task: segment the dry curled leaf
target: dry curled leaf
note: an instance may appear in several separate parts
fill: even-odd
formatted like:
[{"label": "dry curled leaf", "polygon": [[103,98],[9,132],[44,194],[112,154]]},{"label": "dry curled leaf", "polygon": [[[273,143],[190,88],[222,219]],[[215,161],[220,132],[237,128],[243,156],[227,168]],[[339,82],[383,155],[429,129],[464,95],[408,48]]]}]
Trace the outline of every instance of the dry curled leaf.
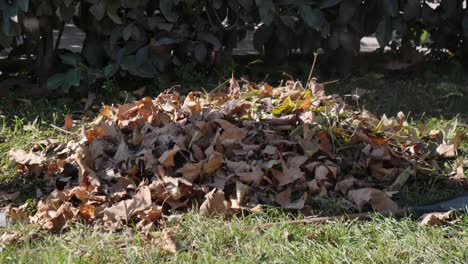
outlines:
[{"label": "dry curled leaf", "polygon": [[67,114],[65,117],[64,127],[63,128],[68,131],[70,131],[73,127],[73,120],[70,114]]},{"label": "dry curled leaf", "polygon": [[178,146],[174,146],[174,148],[170,150],[165,151],[158,160],[163,166],[168,167],[174,167],[175,165],[175,161],[174,159],[177,153],[179,153],[180,149]]},{"label": "dry curled leaf", "polygon": [[228,203],[225,199],[225,195],[223,191],[219,191],[219,190],[214,189],[205,196],[205,200],[200,207],[200,214],[207,217],[211,216],[215,214],[219,214],[223,215],[224,214],[228,211],[229,207]]},{"label": "dry curled leaf", "polygon": [[444,212],[436,212],[425,214],[421,216],[420,220],[421,225],[441,226],[449,219],[453,217],[456,211],[454,210],[450,210],[452,211]]},{"label": "dry curled leaf", "polygon": [[114,158],[113,158],[116,163],[125,162],[130,158],[130,152],[129,148],[127,144],[124,140],[120,140],[120,142],[117,151],[114,156]]},{"label": "dry curled leaf", "polygon": [[179,251],[179,247],[176,240],[174,235],[173,235],[172,231],[168,229],[164,229],[163,232],[161,244],[163,249],[174,254],[175,254]]},{"label": "dry curled leaf", "polygon": [[74,217],[78,213],[78,209],[74,208],[71,203],[67,202],[62,204],[56,211],[54,208],[49,207],[45,210],[49,218],[42,222],[43,219],[39,219],[37,223],[41,223],[43,228],[50,231],[58,231],[66,228],[68,224]]},{"label": "dry curled leaf", "polygon": [[332,147],[326,131],[320,131],[319,134],[320,143],[319,146],[320,150],[326,154],[327,155],[331,157],[333,156],[332,149]]},{"label": "dry curled leaf", "polygon": [[291,197],[292,195],[291,190],[292,189],[288,188],[287,189],[280,193],[276,195],[276,202],[281,205],[282,208],[299,210],[303,208],[304,208],[307,198],[307,193],[303,193],[301,197],[295,201],[291,201]]},{"label": "dry curled leaf", "polygon": [[215,120],[223,129],[223,131],[219,139],[222,143],[223,142],[227,140],[235,140],[240,141],[244,139],[247,135],[246,131],[236,126],[225,120],[219,119]]},{"label": "dry curled leaf", "polygon": [[287,162],[286,163],[283,159],[281,162],[282,162],[282,169],[283,169],[282,173],[274,174],[275,178],[279,181],[279,186],[283,186],[293,182],[299,179],[304,177],[305,173],[301,170],[300,166],[304,164],[307,161],[308,157],[302,156],[295,156],[290,158],[289,158]]},{"label": "dry curled leaf", "polygon": [[348,194],[348,192],[354,189],[358,189],[366,186],[366,184],[364,181],[356,179],[357,178],[352,177],[343,180],[337,183],[335,187],[335,190],[340,192],[344,195]]},{"label": "dry curled leaf", "polygon": [[22,238],[22,233],[19,231],[15,231],[13,232],[4,232],[0,237],[0,245],[7,245],[19,242]]},{"label": "dry curled leaf", "polygon": [[253,166],[252,169],[252,171],[248,172],[237,173],[237,176],[239,176],[240,180],[245,182],[248,183],[253,183],[256,185],[260,185],[261,182],[264,176],[264,173],[262,169],[258,166]]},{"label": "dry curled leaf", "polygon": [[103,210],[104,218],[102,219],[106,222],[110,222],[112,223],[119,222],[128,222],[132,217],[138,213],[146,210],[150,208],[152,203],[150,190],[148,186],[143,186],[132,198],[119,202],[116,204]]},{"label": "dry curled leaf", "polygon": [[362,189],[354,190],[348,193],[348,198],[355,204],[357,208],[360,212],[364,209],[366,205],[371,205],[372,209],[378,212],[397,212],[399,208],[398,204],[391,200],[389,196],[384,192],[380,190],[372,188],[366,188]]},{"label": "dry curled leaf", "polygon": [[202,169],[203,167],[203,174],[205,175],[209,175],[214,173],[215,172],[223,165],[224,161],[224,155],[218,152],[213,152],[215,153],[211,154],[207,161],[203,164]]},{"label": "dry curled leaf", "polygon": [[43,153],[30,152],[26,152],[25,150],[13,148],[9,151],[9,156],[11,161],[15,164],[28,165],[41,165],[45,163],[47,159]]},{"label": "dry curled leaf", "polygon": [[99,187],[101,184],[100,180],[95,171],[88,167],[85,161],[82,157],[83,154],[86,155],[84,151],[82,152],[78,152],[76,155],[75,160],[78,166],[81,178],[82,185]]},{"label": "dry curled leaf", "polygon": [[176,171],[181,174],[182,174],[182,177],[187,180],[191,182],[193,182],[197,180],[201,173],[201,162],[199,163],[187,163],[181,168]]},{"label": "dry curled leaf", "polygon": [[442,144],[438,146],[436,150],[439,155],[449,158],[454,157],[457,155],[457,150],[455,144]]}]

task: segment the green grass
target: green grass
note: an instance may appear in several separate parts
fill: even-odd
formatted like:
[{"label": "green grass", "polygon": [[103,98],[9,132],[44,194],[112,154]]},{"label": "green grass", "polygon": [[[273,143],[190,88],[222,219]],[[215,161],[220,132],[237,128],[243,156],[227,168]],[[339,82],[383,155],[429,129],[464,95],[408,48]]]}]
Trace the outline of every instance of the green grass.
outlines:
[{"label": "green grass", "polygon": [[[40,130],[33,126],[30,126],[32,130],[24,131],[24,126],[21,119],[14,120],[17,122],[14,128],[10,128],[5,126],[0,129],[0,180],[12,179],[17,175],[12,169],[8,157],[9,150],[14,147],[17,148],[24,148],[32,141],[44,138],[53,137],[57,137],[56,132],[51,129],[45,130]],[[2,121],[6,122],[5,120]]]},{"label": "green grass", "polygon": [[394,79],[390,76],[378,75],[359,78],[355,78],[346,83],[340,83],[330,86],[330,91],[341,94],[350,94],[358,88],[367,90],[369,93],[361,98],[359,102],[360,107],[364,107],[372,112],[380,115],[385,114],[388,116],[396,115],[400,110],[407,114],[411,112],[411,116],[418,119],[424,116],[431,116],[436,117],[443,116],[448,117],[453,116],[459,113],[468,113],[468,95],[463,91],[464,87],[463,84],[451,83],[440,80],[435,82],[422,79],[418,80],[406,79]]},{"label": "green grass", "polygon": [[[269,228],[260,228],[263,224],[290,220],[291,216],[277,209],[229,220],[201,218],[194,213],[189,213],[174,219],[166,224],[174,227],[173,231],[180,248],[179,253],[173,254],[162,249],[161,244],[154,241],[144,241],[139,233],[128,231],[117,233],[111,233],[99,227],[79,226],[72,227],[67,233],[51,235],[38,231],[33,227],[15,225],[14,230],[20,230],[24,235],[25,241],[5,247],[0,254],[0,262],[5,263],[156,263],[168,261],[180,263],[358,263],[461,263],[468,258],[468,233],[468,218],[464,217],[462,221],[456,224],[438,228],[421,226],[411,218],[398,219],[377,217],[369,221],[333,222],[321,225],[300,225],[276,224]],[[152,232],[151,236],[157,238],[162,236],[161,232]]]},{"label": "green grass", "polygon": [[[20,130],[5,128],[0,129],[1,138],[0,139],[0,180],[12,179],[16,176],[16,172],[11,167],[8,156],[9,150],[14,147],[15,148],[25,148],[29,144],[35,140],[47,138],[57,138],[57,133],[53,129],[43,130],[36,129],[29,131]],[[21,128],[25,128],[22,125]]]},{"label": "green grass", "polygon": [[60,139],[66,141],[67,135],[52,127],[54,125],[59,127],[63,125],[64,115],[71,112],[61,100],[50,101],[42,99],[38,100],[34,100],[31,104],[18,103],[17,101],[7,98],[0,101],[2,104],[2,115],[0,115],[0,190],[9,189],[9,190],[30,189],[35,183],[35,179],[23,179],[17,175],[15,169],[11,166],[8,154],[11,148],[25,148],[30,147],[32,142],[42,139],[53,138]]}]

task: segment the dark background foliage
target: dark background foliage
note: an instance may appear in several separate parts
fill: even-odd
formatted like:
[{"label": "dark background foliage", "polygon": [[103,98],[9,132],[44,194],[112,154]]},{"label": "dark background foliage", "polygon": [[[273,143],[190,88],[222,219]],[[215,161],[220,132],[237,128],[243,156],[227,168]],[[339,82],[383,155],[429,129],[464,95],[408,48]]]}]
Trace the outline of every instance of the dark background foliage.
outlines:
[{"label": "dark background foliage", "polygon": [[[36,90],[61,89],[66,92],[73,87],[89,86],[101,79],[118,78],[132,79],[155,78],[171,70],[176,65],[196,64],[212,67],[220,64],[223,56],[230,53],[249,31],[254,32],[252,44],[266,61],[282,61],[292,56],[310,56],[320,48],[327,54],[338,54],[343,61],[359,53],[361,37],[375,35],[381,47],[390,46],[396,49],[426,45],[434,56],[447,52],[461,57],[468,52],[468,11],[464,0],[425,1],[421,0],[201,0],[0,0],[0,49],[12,48],[7,58],[0,61],[1,79],[17,78],[13,61],[26,64],[28,80]],[[68,51],[57,49],[66,23],[73,23],[86,33],[81,54],[74,54]],[[428,4],[431,2],[441,2],[435,9]],[[53,31],[58,31],[58,38],[54,38]],[[431,40],[422,42],[429,35]]]}]

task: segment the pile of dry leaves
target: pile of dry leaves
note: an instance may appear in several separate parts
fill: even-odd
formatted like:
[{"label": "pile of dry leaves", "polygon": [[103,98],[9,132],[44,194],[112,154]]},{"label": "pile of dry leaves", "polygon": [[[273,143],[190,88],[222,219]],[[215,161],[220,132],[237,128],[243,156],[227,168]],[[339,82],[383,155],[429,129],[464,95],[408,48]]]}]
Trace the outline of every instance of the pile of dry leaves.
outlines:
[{"label": "pile of dry leaves", "polygon": [[[337,96],[326,96],[323,86],[312,80],[305,87],[299,82],[288,82],[283,86],[274,89],[266,83],[258,85],[244,81],[240,82],[233,78],[226,92],[215,91],[210,93],[192,92],[183,97],[172,88],[154,99],[145,98],[135,103],[103,107],[99,116],[82,131],[82,141],[61,144],[52,140],[40,142],[29,152],[13,149],[10,154],[18,169],[24,173],[44,180],[46,186],[37,193],[41,197],[35,215],[27,216],[26,207],[8,208],[7,212],[12,219],[38,224],[48,230],[62,230],[70,221],[104,225],[116,228],[131,224],[143,229],[150,228],[165,216],[174,212],[199,205],[200,213],[207,216],[214,214],[232,214],[242,210],[259,210],[265,205],[310,212],[309,202],[311,197],[326,196],[341,197],[343,203],[354,207],[360,211],[372,209],[381,212],[398,210],[398,205],[391,198],[405,183],[410,176],[440,174],[437,160],[448,158],[456,159],[462,136],[454,126],[443,130],[428,131],[423,125],[416,129],[409,126],[403,113],[394,118],[378,118],[366,111],[354,111]],[[466,183],[463,166],[467,165],[467,159],[458,158],[453,177],[460,183]]]}]

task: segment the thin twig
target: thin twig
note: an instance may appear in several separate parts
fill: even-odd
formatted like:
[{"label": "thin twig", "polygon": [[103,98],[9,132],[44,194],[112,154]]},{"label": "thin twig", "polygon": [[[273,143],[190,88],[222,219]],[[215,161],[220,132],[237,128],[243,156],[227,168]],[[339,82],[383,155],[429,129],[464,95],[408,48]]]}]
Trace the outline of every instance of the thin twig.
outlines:
[{"label": "thin twig", "polygon": [[339,80],[335,80],[331,81],[322,83],[319,84],[323,85],[326,85],[334,83],[339,82]]},{"label": "thin twig", "polygon": [[52,126],[53,128],[65,133],[69,134],[71,135],[76,133],[72,132],[71,132],[61,128],[52,124],[50,124],[51,128]]},{"label": "thin twig", "polygon": [[257,225],[248,227],[252,228],[256,228],[263,229],[270,228],[277,225],[290,225],[313,224],[322,224],[333,221],[354,220],[354,219],[361,220],[367,220],[373,218],[371,217],[380,216],[388,217],[395,216],[401,216],[414,213],[411,209],[405,208],[407,209],[400,209],[394,212],[384,212],[380,213],[372,212],[352,214],[348,215],[344,215],[325,217],[319,217],[296,220],[287,221]]},{"label": "thin twig", "polygon": [[224,82],[218,85],[218,86],[208,93],[208,95],[210,95],[214,92],[220,88],[224,85],[228,83],[231,79],[229,79]]},{"label": "thin twig", "polygon": [[314,52],[314,58],[312,66],[310,71],[309,76],[307,80],[307,82],[311,82],[309,81],[313,78],[312,77],[315,67],[318,55],[318,53],[316,52]]},{"label": "thin twig", "polygon": [[181,87],[181,85],[175,85],[171,87],[163,92],[163,94],[168,94],[173,91],[176,90],[176,89]]}]

